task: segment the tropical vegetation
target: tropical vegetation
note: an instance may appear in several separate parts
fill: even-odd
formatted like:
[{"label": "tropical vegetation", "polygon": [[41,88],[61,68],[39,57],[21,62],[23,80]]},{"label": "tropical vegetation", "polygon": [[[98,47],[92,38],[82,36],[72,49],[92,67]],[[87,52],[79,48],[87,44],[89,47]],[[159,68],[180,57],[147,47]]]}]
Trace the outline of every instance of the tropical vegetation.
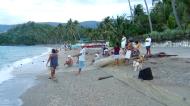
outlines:
[{"label": "tropical vegetation", "polygon": [[155,0],[152,1],[160,1],[154,4],[153,8],[149,9],[147,5],[146,0],[144,0],[146,7],[141,4],[135,5],[133,9],[129,0],[128,0],[130,9],[131,16],[122,15],[115,18],[109,16],[104,18],[97,26],[97,28],[87,28],[80,26],[78,21],[70,19],[66,24],[60,24],[56,26],[52,26],[45,24],[41,24],[33,22],[29,22],[22,24],[18,25],[15,27],[9,30],[5,33],[0,33],[0,43],[5,45],[10,44],[24,44],[28,45],[35,44],[60,44],[66,42],[70,42],[75,43],[81,38],[87,38],[91,40],[104,40],[109,41],[112,45],[116,42],[121,40],[122,35],[124,35],[128,38],[132,38],[140,40],[144,40],[144,39],[148,33],[154,41],[160,42],[168,40],[173,41],[183,40],[190,39],[190,0],[161,0],[163,1]]}]

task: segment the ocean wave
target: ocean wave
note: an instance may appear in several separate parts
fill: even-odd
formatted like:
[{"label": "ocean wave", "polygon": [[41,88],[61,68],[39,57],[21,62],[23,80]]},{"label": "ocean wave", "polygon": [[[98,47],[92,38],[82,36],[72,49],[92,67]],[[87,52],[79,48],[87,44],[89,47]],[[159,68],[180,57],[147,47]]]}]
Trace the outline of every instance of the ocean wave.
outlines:
[{"label": "ocean wave", "polygon": [[[0,80],[0,84],[5,81],[10,79],[14,77],[12,74],[9,74],[13,71],[13,67],[5,66],[1,68],[0,71],[0,76],[1,74]],[[6,70],[6,71],[5,72],[5,70]]]},{"label": "ocean wave", "polygon": [[41,55],[32,56],[34,57],[29,57],[22,59],[19,60],[12,63],[3,65],[1,69],[0,67],[0,84],[4,83],[3,82],[8,80],[14,78],[14,75],[12,75],[13,70],[24,65],[31,63],[35,60],[39,58],[48,54],[51,50],[51,48],[47,48],[47,51],[40,54]]}]

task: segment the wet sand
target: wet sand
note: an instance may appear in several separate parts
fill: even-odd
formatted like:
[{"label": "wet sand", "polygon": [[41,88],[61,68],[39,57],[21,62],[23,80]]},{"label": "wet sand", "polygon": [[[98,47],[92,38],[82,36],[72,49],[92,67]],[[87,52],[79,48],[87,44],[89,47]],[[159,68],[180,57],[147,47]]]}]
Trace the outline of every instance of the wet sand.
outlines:
[{"label": "wet sand", "polygon": [[[67,67],[63,65],[65,59],[68,54],[74,54],[79,52],[76,50],[59,54],[59,67],[57,71],[56,76],[57,80],[53,81],[48,79],[48,73],[43,74],[39,75],[37,79],[40,83],[35,86],[31,88],[21,96],[23,102],[23,106],[190,106],[190,68],[190,60],[188,59],[176,57],[158,58],[154,58],[146,60],[142,67],[151,67],[154,76],[154,80],[150,81],[142,81],[138,79],[138,71],[133,71],[132,65],[128,65],[120,64],[120,66],[116,66],[112,64],[105,67],[98,67],[93,65],[89,65],[92,58],[91,54],[96,51],[90,51],[87,57],[87,66],[83,72],[78,76],[74,75],[76,74],[78,69],[77,67]],[[99,77],[108,76],[113,74],[113,77],[106,79],[102,80],[98,80]]]}]

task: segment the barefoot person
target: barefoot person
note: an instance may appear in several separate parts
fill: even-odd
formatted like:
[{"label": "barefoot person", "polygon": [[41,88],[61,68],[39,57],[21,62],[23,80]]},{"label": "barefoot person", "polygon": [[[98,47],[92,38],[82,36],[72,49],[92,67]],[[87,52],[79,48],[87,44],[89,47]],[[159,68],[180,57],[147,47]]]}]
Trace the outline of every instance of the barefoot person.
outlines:
[{"label": "barefoot person", "polygon": [[114,48],[114,53],[115,65],[119,65],[119,54],[120,50],[119,43],[116,43],[115,47]]},{"label": "barefoot person", "polygon": [[151,49],[150,51],[151,43],[151,39],[149,34],[145,41],[146,52],[146,56],[151,56]]},{"label": "barefoot person", "polygon": [[47,66],[47,65],[50,61],[51,75],[49,78],[50,79],[54,79],[55,77],[55,70],[58,65],[58,57],[57,53],[55,49],[52,49],[52,52],[49,56],[46,66]]},{"label": "barefoot person", "polygon": [[85,65],[85,54],[86,54],[84,46],[81,46],[81,49],[79,54],[72,56],[74,57],[78,57],[78,63],[79,61],[78,67],[79,65],[79,70],[77,74],[75,75],[79,75],[84,67]]}]

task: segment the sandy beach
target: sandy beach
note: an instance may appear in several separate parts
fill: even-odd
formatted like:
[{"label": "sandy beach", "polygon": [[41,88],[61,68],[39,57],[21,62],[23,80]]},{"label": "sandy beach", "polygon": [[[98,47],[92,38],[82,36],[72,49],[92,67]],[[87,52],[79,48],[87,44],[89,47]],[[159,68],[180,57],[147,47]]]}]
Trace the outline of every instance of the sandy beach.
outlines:
[{"label": "sandy beach", "polygon": [[[87,57],[86,67],[79,77],[74,74],[77,73],[78,69],[76,66],[71,67],[67,67],[63,65],[66,58],[68,54],[75,54],[79,52],[78,50],[71,50],[73,51],[59,52],[59,66],[56,72],[56,79],[58,79],[54,81],[48,79],[48,71],[39,75],[37,79],[36,79],[39,83],[35,86],[27,90],[21,97],[23,101],[23,106],[190,106],[190,69],[190,62],[189,58],[172,57],[156,58],[152,58],[147,60],[143,63],[143,67],[151,67],[154,78],[154,80],[150,81],[143,81],[138,79],[138,71],[133,71],[133,68],[131,64],[129,65],[120,64],[120,66],[114,66],[113,64],[103,67],[98,67],[94,65],[89,65],[92,58],[92,54],[97,51],[89,50]],[[99,77],[108,76],[113,74],[113,77],[106,79],[102,80],[98,80]]]}]

